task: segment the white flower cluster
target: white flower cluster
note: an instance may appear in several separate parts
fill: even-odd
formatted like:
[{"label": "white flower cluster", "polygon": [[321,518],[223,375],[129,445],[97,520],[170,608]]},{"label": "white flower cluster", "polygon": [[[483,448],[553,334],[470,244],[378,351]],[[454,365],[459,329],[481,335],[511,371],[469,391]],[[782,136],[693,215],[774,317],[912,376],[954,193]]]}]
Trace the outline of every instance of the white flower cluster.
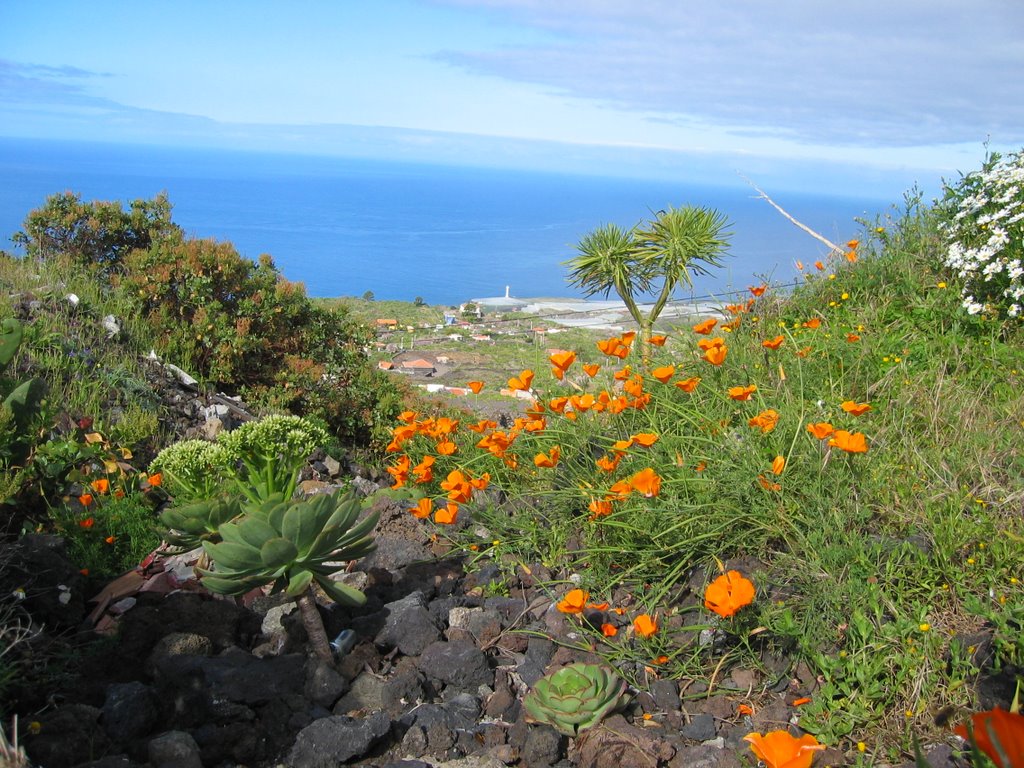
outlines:
[{"label": "white flower cluster", "polygon": [[971,314],[985,314],[997,317],[1020,318],[1024,313],[1024,151],[1004,158],[994,155],[981,171],[966,175],[956,187],[946,189],[949,218],[943,229],[947,239],[946,265],[955,271],[963,283],[963,307]]}]

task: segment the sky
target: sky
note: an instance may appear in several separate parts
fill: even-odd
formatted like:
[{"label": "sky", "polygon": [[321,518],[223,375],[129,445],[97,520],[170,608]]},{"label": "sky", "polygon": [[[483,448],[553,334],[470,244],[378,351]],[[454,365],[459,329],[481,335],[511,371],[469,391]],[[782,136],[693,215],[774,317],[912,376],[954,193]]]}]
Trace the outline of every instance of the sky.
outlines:
[{"label": "sky", "polygon": [[1024,7],[1020,0],[863,0],[852,2],[812,0],[428,0],[149,0],[143,4],[108,0],[0,0],[0,135],[374,157],[659,178],[683,174],[698,182],[740,174],[794,188],[830,187],[837,194],[891,193],[916,182],[927,185],[977,168],[988,149],[1011,152],[1024,145]]}]

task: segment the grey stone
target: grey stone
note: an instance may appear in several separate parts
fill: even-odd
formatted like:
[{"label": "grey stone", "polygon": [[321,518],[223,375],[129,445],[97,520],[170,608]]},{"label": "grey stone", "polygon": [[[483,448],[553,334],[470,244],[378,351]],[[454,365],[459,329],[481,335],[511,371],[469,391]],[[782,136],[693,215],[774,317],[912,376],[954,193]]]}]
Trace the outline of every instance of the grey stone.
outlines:
[{"label": "grey stone", "polygon": [[213,647],[212,641],[206,636],[189,632],[172,632],[159,640],[148,657],[145,666],[146,672],[152,676],[163,675],[169,666],[167,660],[182,656],[194,656],[205,657],[211,655]]},{"label": "grey stone", "polygon": [[650,692],[656,706],[659,710],[667,711],[679,708],[680,702],[678,684],[673,680],[660,679],[652,682],[650,686]]},{"label": "grey stone", "polygon": [[408,656],[418,656],[432,643],[441,639],[441,633],[427,609],[423,595],[419,592],[414,592],[403,599],[384,605],[385,624],[373,641],[379,646],[389,648],[397,648],[402,653]]},{"label": "grey stone", "polygon": [[349,682],[339,674],[335,668],[319,658],[312,658],[307,663],[306,667],[305,696],[316,704],[328,708],[332,707],[338,699],[348,691],[350,687]]},{"label": "grey stone", "polygon": [[365,718],[357,719],[345,716],[334,716],[317,720],[299,732],[286,762],[291,768],[334,768],[339,764],[364,755],[390,730],[390,720],[383,712],[376,712]]},{"label": "grey stone", "polygon": [[50,768],[70,768],[80,763],[83,756],[105,751],[109,745],[105,732],[97,725],[101,714],[99,709],[83,704],[66,704],[39,716],[41,727],[40,733],[27,742],[26,750],[33,763]]},{"label": "grey stone", "polygon": [[192,736],[186,732],[178,731],[170,731],[151,740],[148,745],[148,755],[150,764],[155,768],[202,768],[199,748]]},{"label": "grey stone", "polygon": [[334,705],[333,712],[337,715],[357,710],[383,710],[383,692],[385,685],[385,681],[368,672],[364,672],[355,679],[352,683],[351,689]]},{"label": "grey stone", "polygon": [[158,718],[157,701],[155,694],[149,687],[140,682],[119,683],[108,686],[102,712],[101,721],[108,736],[116,742],[123,744],[140,737],[150,732]]},{"label": "grey stone", "polygon": [[566,738],[547,725],[530,727],[521,751],[521,759],[524,765],[539,768],[551,766],[560,760],[565,749]]},{"label": "grey stone", "polygon": [[393,716],[397,717],[424,699],[424,682],[422,674],[414,669],[402,669],[395,674],[386,681],[382,690],[382,708]]},{"label": "grey stone", "polygon": [[689,723],[683,726],[680,731],[680,735],[687,739],[703,742],[715,738],[716,732],[714,717],[710,714],[702,713],[691,716]]},{"label": "grey stone", "polygon": [[427,647],[420,656],[418,665],[427,677],[441,682],[458,690],[469,692],[474,691],[481,685],[492,685],[495,674],[490,670],[485,654],[472,643],[465,641],[437,642]]}]

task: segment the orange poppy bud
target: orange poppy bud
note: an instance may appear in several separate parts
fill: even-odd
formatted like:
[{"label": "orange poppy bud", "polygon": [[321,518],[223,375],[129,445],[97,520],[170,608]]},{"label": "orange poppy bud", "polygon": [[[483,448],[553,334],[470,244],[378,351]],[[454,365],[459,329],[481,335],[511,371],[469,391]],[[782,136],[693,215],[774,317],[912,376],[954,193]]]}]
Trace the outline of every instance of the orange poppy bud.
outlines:
[{"label": "orange poppy bud", "polygon": [[559,446],[554,446],[549,453],[538,453],[534,458],[534,464],[540,468],[552,468],[556,466],[559,460],[560,454],[560,450]]},{"label": "orange poppy bud", "polygon": [[778,483],[770,481],[765,475],[762,474],[757,477],[759,483],[765,490],[777,492],[781,490],[781,485]]},{"label": "orange poppy bud", "polygon": [[737,708],[737,714],[743,716],[748,716],[754,714],[753,708],[746,704],[740,704]]},{"label": "orange poppy bud", "polygon": [[781,475],[784,470],[786,465],[786,458],[780,455],[775,457],[772,464],[772,470],[773,474],[777,475]]},{"label": "orange poppy bud", "polygon": [[106,544],[110,545],[114,544],[116,540],[115,536],[112,535],[107,537],[104,540]]},{"label": "orange poppy bud", "polygon": [[78,522],[79,526],[84,529],[91,529],[94,525],[96,521],[92,516]]},{"label": "orange poppy bud", "polygon": [[792,702],[792,706],[798,707],[811,702],[812,701],[811,697],[801,697],[796,699]]},{"label": "orange poppy bud", "polygon": [[814,262],[814,266],[820,271],[823,271],[825,268],[824,264],[819,260]]},{"label": "orange poppy bud", "polygon": [[93,504],[94,498],[91,494],[86,493],[79,496],[79,502],[83,507],[87,508]]}]

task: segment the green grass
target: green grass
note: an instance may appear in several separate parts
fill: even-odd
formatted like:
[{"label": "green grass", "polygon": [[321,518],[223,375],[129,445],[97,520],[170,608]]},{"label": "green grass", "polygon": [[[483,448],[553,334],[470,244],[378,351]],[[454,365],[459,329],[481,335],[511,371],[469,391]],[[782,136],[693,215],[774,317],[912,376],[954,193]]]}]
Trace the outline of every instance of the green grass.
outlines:
[{"label": "green grass", "polygon": [[[522,429],[504,457],[490,454],[475,445],[481,436],[461,428],[453,435],[459,452],[436,458],[433,483],[417,486],[443,504],[446,491],[435,484],[455,468],[480,478],[486,472],[510,503],[469,502],[465,511],[475,522],[461,533],[437,525],[458,547],[489,546],[471,535],[479,522],[499,545],[486,549],[508,561],[554,568],[553,597],[560,598],[570,587],[563,578],[576,571],[594,600],[606,600],[625,584],[633,595],[628,614],[660,615],[663,629],[638,645],[594,636],[608,660],[641,663],[665,654],[664,674],[720,680],[733,663],[760,668],[771,657],[807,662],[821,684],[799,711],[801,727],[858,759],[882,762],[911,758],[913,738],[944,739],[931,714],[952,706],[960,713],[977,706],[975,686],[981,676],[1024,669],[1020,553],[1024,535],[1024,399],[1021,330],[964,314],[955,280],[942,269],[937,213],[908,198],[905,208],[864,226],[856,264],[838,256],[789,296],[763,295],[732,332],[714,331],[729,347],[720,368],[703,361],[690,326],[672,328],[668,345],[656,351],[650,367],[675,366],[674,379],[665,385],[644,372],[635,351],[625,362],[641,373],[648,404],[619,413],[580,411],[574,421],[552,411],[551,398],[584,392],[621,395],[621,384],[610,379],[619,361],[604,359],[602,372],[591,382],[575,364],[565,383],[550,376],[546,359],[507,358],[509,377],[527,362],[537,373],[533,387],[544,408],[544,429]],[[742,564],[758,589],[756,602],[732,619],[718,620],[682,587],[700,567],[714,576],[716,560]],[[587,504],[648,467],[662,478],[658,494],[612,501],[613,513],[592,519]],[[811,436],[805,427],[818,421],[867,436],[867,453],[847,453]],[[612,474],[594,466],[616,443],[640,432],[659,435],[654,446],[628,448]],[[401,446],[415,464],[435,447],[423,414],[416,436]],[[710,652],[695,645],[696,632],[712,624],[728,636],[724,650]],[[769,408],[779,412],[778,426],[767,434],[748,425],[749,419]],[[558,445],[562,455],[556,468],[537,468],[532,458]],[[748,402],[731,400],[726,389],[753,384],[757,390]],[[684,394],[671,383],[695,375],[703,379],[694,394]],[[579,360],[600,359],[591,339],[580,339]],[[970,642],[987,632],[994,650],[983,658]],[[872,405],[861,417],[848,414],[839,406],[848,400]],[[785,341],[775,352],[760,343],[781,334]],[[786,459],[782,474],[771,472],[774,458]]]}]

